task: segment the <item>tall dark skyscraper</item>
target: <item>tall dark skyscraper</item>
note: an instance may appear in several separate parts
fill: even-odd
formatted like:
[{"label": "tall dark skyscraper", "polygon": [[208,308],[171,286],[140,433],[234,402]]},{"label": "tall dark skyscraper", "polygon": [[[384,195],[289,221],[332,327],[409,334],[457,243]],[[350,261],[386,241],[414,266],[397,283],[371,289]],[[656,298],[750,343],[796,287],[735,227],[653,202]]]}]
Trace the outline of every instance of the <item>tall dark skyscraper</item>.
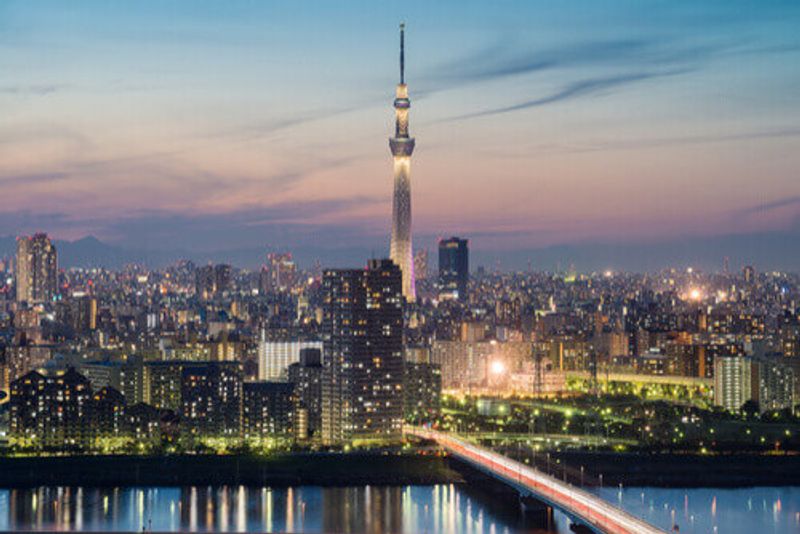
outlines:
[{"label": "tall dark skyscraper", "polygon": [[370,260],[367,269],[328,270],[323,274],[324,314],[322,330],[324,339],[323,364],[323,399],[322,438],[324,443],[331,444],[370,440],[397,440],[401,438],[403,409],[403,328],[402,275],[400,270],[391,260]]},{"label": "tall dark skyscraper", "polygon": [[57,251],[46,234],[38,233],[30,237],[20,237],[17,242],[16,281],[16,293],[18,302],[37,303],[51,301],[58,292],[58,280]]},{"label": "tall dark skyscraper", "polygon": [[467,288],[469,276],[468,241],[457,237],[453,237],[439,241],[439,270],[440,298],[467,299]]},{"label": "tall dark skyscraper", "polygon": [[408,302],[413,302],[416,298],[412,238],[410,163],[416,140],[408,135],[408,114],[410,107],[407,85],[404,80],[404,24],[400,25],[400,82],[397,86],[394,104],[396,119],[396,129],[394,137],[390,138],[390,147],[394,160],[394,177],[393,212],[390,257],[402,270],[402,293]]},{"label": "tall dark skyscraper", "polygon": [[227,264],[219,264],[217,265],[209,265],[198,268],[196,275],[196,293],[201,299],[205,300],[221,296],[226,292],[230,290],[231,282],[231,266]]}]

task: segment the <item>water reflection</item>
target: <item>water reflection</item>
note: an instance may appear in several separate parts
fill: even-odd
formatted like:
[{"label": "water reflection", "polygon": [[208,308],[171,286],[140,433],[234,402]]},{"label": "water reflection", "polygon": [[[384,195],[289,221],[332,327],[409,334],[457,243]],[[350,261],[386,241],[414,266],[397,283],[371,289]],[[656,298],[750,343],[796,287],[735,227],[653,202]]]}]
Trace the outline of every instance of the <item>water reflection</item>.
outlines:
[{"label": "water reflection", "polygon": [[800,487],[754,487],[733,489],[699,488],[686,489],[678,488],[656,488],[594,489],[598,494],[608,500],[615,501],[626,510],[647,520],[655,525],[668,530],[677,525],[682,533],[700,533],[717,532],[729,534],[760,532],[781,533],[800,533]]},{"label": "water reflection", "polygon": [[[374,486],[325,488],[308,486],[290,488],[220,487],[165,487],[103,488],[47,487],[0,490],[0,530],[29,530],[34,529],[88,531],[111,530],[143,531],[221,531],[234,532],[257,531],[348,532],[370,533],[393,532],[430,532],[505,533],[532,529],[521,517],[515,503],[490,503],[463,487],[451,485],[394,487]],[[564,516],[557,516],[560,528],[554,527],[550,532],[568,532]]]}]

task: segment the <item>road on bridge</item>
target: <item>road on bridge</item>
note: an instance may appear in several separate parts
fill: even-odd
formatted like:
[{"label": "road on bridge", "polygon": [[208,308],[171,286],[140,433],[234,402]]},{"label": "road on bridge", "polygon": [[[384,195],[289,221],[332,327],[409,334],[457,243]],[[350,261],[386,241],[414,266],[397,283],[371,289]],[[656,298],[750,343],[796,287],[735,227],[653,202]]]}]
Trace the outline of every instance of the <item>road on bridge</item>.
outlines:
[{"label": "road on bridge", "polygon": [[560,510],[577,522],[583,524],[596,532],[615,534],[648,534],[663,533],[664,531],[590,493],[561,481],[488,449],[469,443],[450,434],[418,427],[405,427],[405,433],[423,439],[434,441],[450,453],[480,469],[491,474],[522,490],[527,491],[534,497]]}]

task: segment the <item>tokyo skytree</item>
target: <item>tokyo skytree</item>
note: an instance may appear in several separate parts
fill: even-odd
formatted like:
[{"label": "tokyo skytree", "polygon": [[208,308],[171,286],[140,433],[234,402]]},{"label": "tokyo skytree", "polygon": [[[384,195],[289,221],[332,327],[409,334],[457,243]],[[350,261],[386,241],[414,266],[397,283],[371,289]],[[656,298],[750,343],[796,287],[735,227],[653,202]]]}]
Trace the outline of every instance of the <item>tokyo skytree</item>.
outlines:
[{"label": "tokyo skytree", "polygon": [[394,104],[396,119],[395,135],[388,140],[394,160],[394,181],[392,229],[390,251],[390,256],[394,263],[399,266],[402,272],[402,292],[407,302],[414,302],[416,297],[411,228],[412,223],[411,210],[410,163],[415,144],[415,139],[409,136],[408,127],[408,114],[410,106],[407,86],[404,79],[404,24],[400,24],[400,82],[397,86]]}]

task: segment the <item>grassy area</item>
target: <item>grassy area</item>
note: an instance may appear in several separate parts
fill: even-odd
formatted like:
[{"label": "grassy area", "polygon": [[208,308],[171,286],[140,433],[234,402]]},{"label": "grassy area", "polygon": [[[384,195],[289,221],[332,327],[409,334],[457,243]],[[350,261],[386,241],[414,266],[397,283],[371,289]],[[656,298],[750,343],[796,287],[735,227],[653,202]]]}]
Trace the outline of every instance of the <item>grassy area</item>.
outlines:
[{"label": "grassy area", "polygon": [[703,407],[684,400],[666,400],[631,394],[604,394],[596,395],[585,394],[561,399],[544,399],[448,397],[443,400],[443,413],[437,424],[440,429],[478,437],[490,442],[535,441],[535,445],[556,450],[566,448],[589,448],[593,449],[667,451],[705,453],[737,450],[758,452],[777,451],[800,451],[800,420],[788,412],[752,413],[746,416]]}]

